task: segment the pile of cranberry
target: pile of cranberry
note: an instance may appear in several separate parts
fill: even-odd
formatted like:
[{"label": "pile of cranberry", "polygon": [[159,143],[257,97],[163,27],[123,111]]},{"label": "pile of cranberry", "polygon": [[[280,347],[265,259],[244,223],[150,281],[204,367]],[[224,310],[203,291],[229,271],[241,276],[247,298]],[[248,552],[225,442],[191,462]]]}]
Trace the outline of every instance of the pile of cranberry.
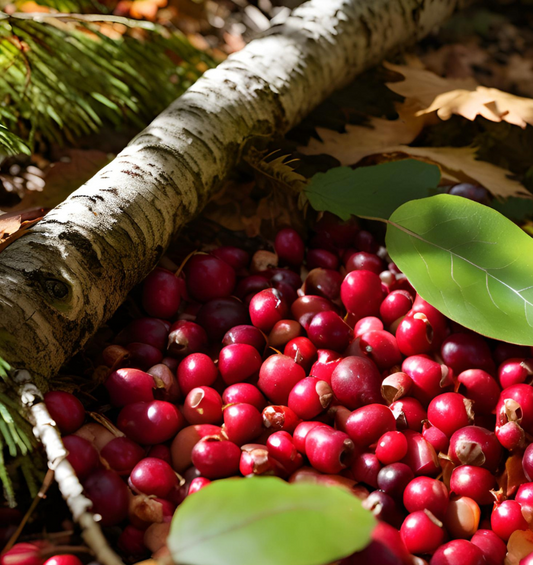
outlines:
[{"label": "pile of cranberry", "polygon": [[[371,545],[342,562],[348,564],[503,565],[508,539],[515,530],[527,530],[533,521],[533,448],[529,443],[533,430],[533,359],[529,348],[492,341],[455,324],[419,297],[371,234],[352,221],[343,223],[326,214],[315,228],[307,249],[298,232],[287,227],[276,235],[273,252],[261,250],[252,255],[236,247],[222,247],[190,257],[179,275],[159,267],[143,282],[142,305],[147,317],[133,320],[102,353],[104,362],[112,369],[105,383],[112,408],[106,413],[119,430],[94,422],[84,424],[86,414],[78,399],[64,392],[48,392],[45,402],[63,434],[71,462],[104,526],[122,526],[117,546],[130,559],[163,555],[170,520],[179,503],[215,480],[237,476],[274,475],[292,482],[309,481],[348,488],[379,519]],[[524,478],[500,490],[497,482],[511,453],[522,457]],[[533,565],[533,554],[520,561],[520,565]]]}]

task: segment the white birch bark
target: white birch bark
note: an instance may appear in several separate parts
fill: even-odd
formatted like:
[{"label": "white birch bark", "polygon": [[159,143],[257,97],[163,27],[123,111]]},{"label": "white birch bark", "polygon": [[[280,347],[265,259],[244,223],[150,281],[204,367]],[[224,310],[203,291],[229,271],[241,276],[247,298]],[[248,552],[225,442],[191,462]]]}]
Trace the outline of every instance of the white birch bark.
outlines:
[{"label": "white birch bark", "polygon": [[331,93],[400,46],[418,40],[446,18],[466,0],[311,0],[294,11],[287,21],[207,73],[144,130],[112,162],[0,255],[0,355],[15,367],[28,369],[40,387],[46,390],[46,382],[73,353],[81,348],[102,322],[110,317],[132,287],[141,281],[154,266],[178,230],[198,212],[235,165],[244,147],[258,137],[285,133]]}]

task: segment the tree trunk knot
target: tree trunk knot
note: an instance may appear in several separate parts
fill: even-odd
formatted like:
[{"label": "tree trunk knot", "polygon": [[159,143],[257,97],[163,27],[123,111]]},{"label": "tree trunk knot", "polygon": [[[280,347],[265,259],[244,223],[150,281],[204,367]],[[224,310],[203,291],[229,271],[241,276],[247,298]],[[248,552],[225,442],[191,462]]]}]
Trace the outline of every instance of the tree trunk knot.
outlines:
[{"label": "tree trunk knot", "polygon": [[66,284],[58,280],[54,279],[47,279],[45,282],[45,286],[48,293],[53,297],[57,299],[61,299],[68,295],[68,288]]}]

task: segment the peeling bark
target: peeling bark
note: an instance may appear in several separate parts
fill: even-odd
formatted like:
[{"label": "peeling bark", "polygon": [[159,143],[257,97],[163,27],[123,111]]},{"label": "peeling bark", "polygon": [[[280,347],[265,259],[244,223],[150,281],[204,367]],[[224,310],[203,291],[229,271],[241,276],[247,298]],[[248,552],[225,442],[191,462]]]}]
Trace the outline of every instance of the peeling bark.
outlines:
[{"label": "peeling bark", "polygon": [[400,46],[418,40],[446,18],[465,0],[312,0],[294,11],[290,19],[207,73],[144,130],[112,162],[0,255],[0,355],[15,367],[29,369],[40,387],[46,390],[46,382],[73,353],[81,348],[102,322],[109,318],[131,289],[150,272],[178,230],[197,213],[236,164],[244,147],[258,137],[265,138],[288,131],[330,94]]}]

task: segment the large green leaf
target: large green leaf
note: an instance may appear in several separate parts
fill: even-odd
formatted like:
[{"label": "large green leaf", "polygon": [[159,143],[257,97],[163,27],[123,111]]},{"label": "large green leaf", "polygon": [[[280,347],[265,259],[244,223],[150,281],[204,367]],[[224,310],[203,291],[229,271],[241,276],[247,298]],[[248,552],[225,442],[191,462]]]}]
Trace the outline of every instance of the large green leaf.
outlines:
[{"label": "large green leaf", "polygon": [[359,499],[341,489],[311,484],[289,484],[272,476],[237,480],[233,479],[217,481],[187,498],[177,510],[172,522],[168,543],[174,563],[181,565],[324,565],[350,554],[366,546],[375,523],[372,514],[362,508]]},{"label": "large green leaf", "polygon": [[387,231],[386,244],[391,257],[421,296],[451,319],[486,336],[518,344],[533,345],[533,239],[497,211],[464,198],[448,195],[440,195],[405,203],[391,215]]},{"label": "large green leaf", "polygon": [[370,218],[388,219],[396,208],[408,201],[428,196],[436,191],[440,178],[440,172],[437,166],[411,159],[407,159],[354,169],[347,167],[334,168],[325,173],[316,173],[304,191],[312,207],[318,211],[329,211],[346,220],[352,215]]}]

